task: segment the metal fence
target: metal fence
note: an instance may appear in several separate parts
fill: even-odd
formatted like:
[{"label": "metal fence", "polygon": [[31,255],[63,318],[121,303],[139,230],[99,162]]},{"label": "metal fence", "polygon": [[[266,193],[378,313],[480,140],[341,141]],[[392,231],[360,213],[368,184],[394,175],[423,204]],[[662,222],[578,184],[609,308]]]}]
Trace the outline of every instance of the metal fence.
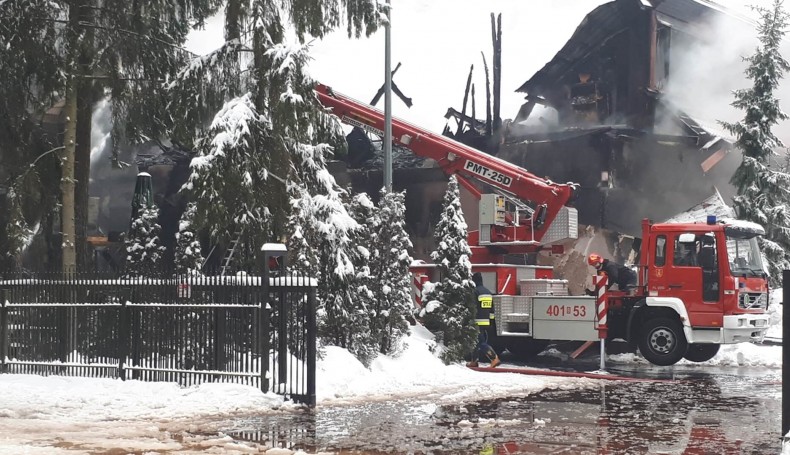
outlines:
[{"label": "metal fence", "polygon": [[65,279],[41,277],[0,280],[0,355],[2,372],[120,378],[148,381],[172,381],[185,386],[206,382],[232,382],[253,385],[265,392],[274,392],[311,406],[315,405],[316,331],[316,284],[314,279],[292,276],[265,279],[260,277],[213,277],[195,276],[166,279],[105,279],[74,274]]}]

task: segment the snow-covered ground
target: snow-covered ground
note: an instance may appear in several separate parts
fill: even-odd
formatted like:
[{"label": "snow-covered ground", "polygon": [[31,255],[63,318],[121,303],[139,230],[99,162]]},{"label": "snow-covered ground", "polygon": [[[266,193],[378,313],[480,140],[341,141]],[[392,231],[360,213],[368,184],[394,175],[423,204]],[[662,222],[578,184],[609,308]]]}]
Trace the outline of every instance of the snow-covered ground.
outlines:
[{"label": "snow-covered ground", "polygon": [[[115,450],[120,451],[183,453],[205,452],[216,453],[245,453],[264,450],[268,453],[291,453],[283,449],[272,449],[234,440],[228,436],[217,436],[219,429],[230,427],[235,420],[264,413],[299,412],[295,405],[274,394],[264,394],[253,387],[229,384],[204,384],[183,389],[174,384],[103,379],[22,375],[0,375],[0,454],[89,453]],[[340,406],[387,400],[409,399],[438,404],[457,403],[485,398],[523,396],[547,388],[576,388],[596,386],[597,380],[497,373],[476,372],[459,365],[446,366],[428,349],[434,344],[431,334],[417,325],[405,341],[403,353],[397,357],[381,356],[367,369],[343,348],[329,346],[318,364],[317,381],[318,406]],[[778,346],[758,346],[747,343],[723,348],[719,355],[706,364],[782,368],[782,348]],[[771,334],[780,338],[782,330],[782,308],[776,299],[771,309],[774,316]],[[638,356],[622,354],[609,357],[608,362],[641,364],[646,362]]]}]

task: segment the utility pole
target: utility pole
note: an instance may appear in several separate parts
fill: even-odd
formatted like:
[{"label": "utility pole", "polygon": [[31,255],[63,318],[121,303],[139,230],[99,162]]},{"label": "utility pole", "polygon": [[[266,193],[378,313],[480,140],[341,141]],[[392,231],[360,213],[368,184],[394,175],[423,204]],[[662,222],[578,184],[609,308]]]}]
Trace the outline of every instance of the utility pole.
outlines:
[{"label": "utility pole", "polygon": [[384,187],[387,192],[392,192],[392,90],[391,57],[391,21],[390,0],[387,0],[386,5],[385,44],[385,107],[384,105],[385,119],[383,144],[384,146]]}]

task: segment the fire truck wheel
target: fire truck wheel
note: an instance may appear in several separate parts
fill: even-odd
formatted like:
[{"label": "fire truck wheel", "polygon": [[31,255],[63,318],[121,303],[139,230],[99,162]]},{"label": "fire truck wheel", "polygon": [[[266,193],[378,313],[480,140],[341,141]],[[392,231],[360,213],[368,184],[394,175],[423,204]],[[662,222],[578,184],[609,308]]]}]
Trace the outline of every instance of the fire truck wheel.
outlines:
[{"label": "fire truck wheel", "polygon": [[703,344],[693,343],[688,345],[688,349],[684,357],[686,359],[693,362],[704,362],[711,359],[716,356],[720,348],[720,344]]},{"label": "fire truck wheel", "polygon": [[685,355],[688,345],[680,323],[674,319],[662,317],[658,317],[647,320],[642,326],[640,337],[638,343],[640,351],[646,360],[656,365],[663,366],[667,366],[675,364]]}]

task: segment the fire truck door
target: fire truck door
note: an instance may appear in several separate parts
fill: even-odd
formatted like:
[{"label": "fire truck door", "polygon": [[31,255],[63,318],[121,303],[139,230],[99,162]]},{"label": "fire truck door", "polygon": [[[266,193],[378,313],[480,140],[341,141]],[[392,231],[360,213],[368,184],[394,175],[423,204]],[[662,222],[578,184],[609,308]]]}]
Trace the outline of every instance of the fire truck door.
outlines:
[{"label": "fire truck door", "polygon": [[667,296],[678,297],[683,301],[687,309],[691,325],[699,327],[721,327],[722,308],[718,300],[706,302],[705,288],[704,284],[711,285],[704,280],[703,264],[699,263],[702,257],[700,254],[702,234],[698,235],[691,232],[669,235],[669,246],[672,250],[668,259],[671,258],[671,267],[666,267],[665,278]]}]

